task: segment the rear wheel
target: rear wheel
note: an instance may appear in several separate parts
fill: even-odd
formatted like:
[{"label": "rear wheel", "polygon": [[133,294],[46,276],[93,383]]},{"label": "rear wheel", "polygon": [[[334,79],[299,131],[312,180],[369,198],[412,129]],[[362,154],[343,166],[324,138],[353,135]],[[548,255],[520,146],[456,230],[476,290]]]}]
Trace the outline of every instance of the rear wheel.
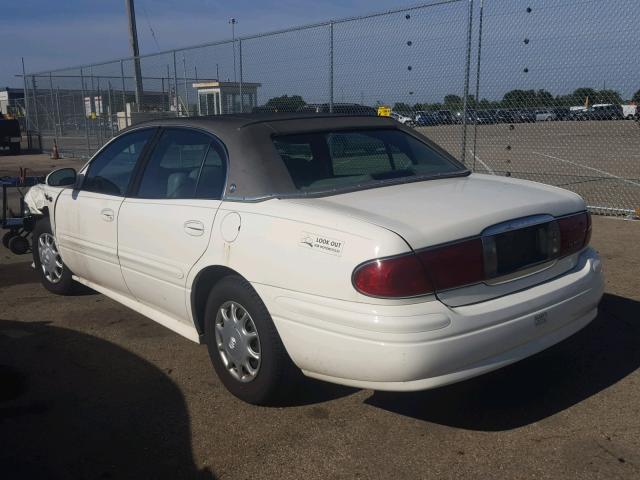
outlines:
[{"label": "rear wheel", "polygon": [[65,295],[73,293],[75,283],[72,278],[72,273],[62,260],[51,227],[49,217],[45,217],[37,221],[32,234],[32,248],[34,265],[41,279],[43,286],[48,290],[56,294]]},{"label": "rear wheel", "polygon": [[295,371],[294,367],[283,345],[272,321],[269,312],[257,293],[245,279],[236,275],[223,278],[210,292],[205,313],[205,337],[211,361],[218,376],[227,389],[235,396],[246,402],[254,404],[271,404],[277,401],[285,392]]}]

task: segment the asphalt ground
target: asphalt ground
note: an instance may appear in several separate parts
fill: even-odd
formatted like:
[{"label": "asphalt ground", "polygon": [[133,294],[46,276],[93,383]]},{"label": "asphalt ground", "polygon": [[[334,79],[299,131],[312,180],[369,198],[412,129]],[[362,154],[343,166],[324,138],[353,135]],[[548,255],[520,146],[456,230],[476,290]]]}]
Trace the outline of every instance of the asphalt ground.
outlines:
[{"label": "asphalt ground", "polygon": [[[185,479],[245,479],[266,478],[291,479],[363,478],[382,479],[444,478],[523,479],[638,479],[640,472],[640,221],[595,217],[592,243],[602,254],[606,277],[606,292],[597,318],[581,332],[542,353],[498,371],[455,385],[419,393],[386,393],[346,388],[309,380],[298,382],[287,405],[269,408],[246,405],[227,393],[210,365],[206,348],[191,342],[99,294],[88,291],[73,297],[53,296],[41,286],[27,256],[14,256],[0,245],[0,479],[150,478]],[[6,174],[5,165],[21,164],[50,169],[47,157],[25,157],[0,159],[0,176]]]}]

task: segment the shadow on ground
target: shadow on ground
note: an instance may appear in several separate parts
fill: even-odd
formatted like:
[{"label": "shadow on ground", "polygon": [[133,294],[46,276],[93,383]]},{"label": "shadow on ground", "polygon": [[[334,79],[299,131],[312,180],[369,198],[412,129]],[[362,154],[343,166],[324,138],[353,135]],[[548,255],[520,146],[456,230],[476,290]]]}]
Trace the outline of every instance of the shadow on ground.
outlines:
[{"label": "shadow on ground", "polygon": [[152,364],[109,342],[81,333],[48,325],[0,320],[0,458],[3,479],[24,478],[66,479],[71,478],[166,478],[213,479],[214,475],[207,469],[199,470],[192,458],[190,422],[183,395],[169,377]]},{"label": "shadow on ground", "polygon": [[[30,262],[22,262],[16,263],[0,264],[0,288],[23,284],[38,283],[39,279],[37,274],[31,267]],[[31,254],[28,254],[29,260],[31,259]]]},{"label": "shadow on ground", "polygon": [[417,419],[470,430],[499,431],[520,427],[543,419],[568,408],[606,389],[636,370],[640,365],[640,302],[606,293],[603,298],[598,316],[589,326],[563,342],[537,355],[500,370],[457,384],[423,392],[403,393],[375,392],[365,403],[390,411]]}]

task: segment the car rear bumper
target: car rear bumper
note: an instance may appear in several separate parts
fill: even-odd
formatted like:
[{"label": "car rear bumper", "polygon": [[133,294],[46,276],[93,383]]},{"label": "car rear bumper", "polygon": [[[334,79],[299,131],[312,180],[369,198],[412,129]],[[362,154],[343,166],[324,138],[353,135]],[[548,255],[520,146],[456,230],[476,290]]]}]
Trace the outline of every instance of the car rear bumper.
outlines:
[{"label": "car rear bumper", "polygon": [[450,308],[433,298],[421,303],[397,305],[375,305],[340,301],[259,285],[255,286],[268,308],[289,355],[306,375],[340,384],[382,390],[405,391],[427,389],[463,380],[496,369],[532,355],[559,342],[583,328],[597,315],[597,306],[603,293],[603,276],[599,258],[594,250],[588,249],[580,254],[576,267],[560,277],[525,290],[478,304]]}]

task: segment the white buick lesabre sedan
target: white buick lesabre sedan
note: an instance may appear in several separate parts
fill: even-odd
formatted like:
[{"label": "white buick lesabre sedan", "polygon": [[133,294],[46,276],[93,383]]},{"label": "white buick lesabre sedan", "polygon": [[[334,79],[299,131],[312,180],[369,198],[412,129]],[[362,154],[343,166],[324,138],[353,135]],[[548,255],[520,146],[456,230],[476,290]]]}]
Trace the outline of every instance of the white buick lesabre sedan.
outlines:
[{"label": "white buick lesabre sedan", "polygon": [[576,333],[595,317],[604,286],[599,255],[588,246],[592,223],[580,196],[558,188],[516,179],[474,174],[421,134],[386,117],[310,115],[226,116],[214,118],[161,120],[132,126],[103,147],[77,174],[73,169],[56,170],[26,196],[30,210],[38,218],[33,234],[34,263],[47,290],[68,295],[78,281],[196,342],[206,342],[216,374],[233,394],[250,403],[268,403],[284,390],[297,366],[307,376],[355,387],[401,391],[426,389],[470,378],[530,356]]}]

